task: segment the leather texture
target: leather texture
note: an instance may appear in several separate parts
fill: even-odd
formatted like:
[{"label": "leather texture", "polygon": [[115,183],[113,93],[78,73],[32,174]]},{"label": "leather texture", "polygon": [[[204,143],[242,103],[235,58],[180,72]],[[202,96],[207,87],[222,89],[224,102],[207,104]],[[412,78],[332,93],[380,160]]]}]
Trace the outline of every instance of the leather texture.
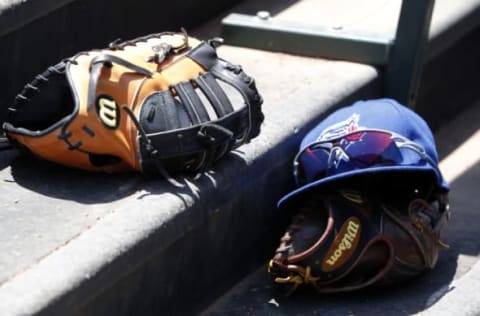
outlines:
[{"label": "leather texture", "polygon": [[291,224],[280,240],[280,244],[269,264],[269,271],[275,278],[275,282],[288,285],[288,290],[292,291],[302,284],[309,284],[321,293],[345,292],[372,286],[388,286],[406,281],[428,269],[433,269],[437,263],[439,251],[449,246],[442,242],[450,217],[450,212],[446,193],[433,193],[426,196],[409,197],[390,199],[371,190],[367,195],[361,191],[346,189],[339,189],[328,192],[312,193],[295,209]]}]

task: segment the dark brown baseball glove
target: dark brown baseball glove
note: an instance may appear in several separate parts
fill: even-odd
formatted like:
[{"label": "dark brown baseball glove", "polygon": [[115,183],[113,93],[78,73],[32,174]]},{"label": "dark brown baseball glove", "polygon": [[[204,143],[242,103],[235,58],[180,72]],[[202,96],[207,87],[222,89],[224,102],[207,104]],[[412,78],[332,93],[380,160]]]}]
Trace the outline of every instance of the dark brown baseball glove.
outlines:
[{"label": "dark brown baseball glove", "polygon": [[311,192],[296,204],[292,223],[282,238],[279,246],[269,264],[269,271],[275,278],[275,282],[290,285],[290,291],[302,284],[310,284],[320,293],[342,292],[360,289],[371,285],[384,286],[402,282],[436,265],[439,250],[448,247],[442,240],[446,228],[450,218],[450,213],[447,194],[435,192],[434,186],[426,179],[411,183],[412,179],[421,178],[421,175],[408,175],[409,179],[397,176],[383,176],[383,182],[372,178],[367,185],[364,179],[355,181],[351,179],[335,188],[321,192]]}]

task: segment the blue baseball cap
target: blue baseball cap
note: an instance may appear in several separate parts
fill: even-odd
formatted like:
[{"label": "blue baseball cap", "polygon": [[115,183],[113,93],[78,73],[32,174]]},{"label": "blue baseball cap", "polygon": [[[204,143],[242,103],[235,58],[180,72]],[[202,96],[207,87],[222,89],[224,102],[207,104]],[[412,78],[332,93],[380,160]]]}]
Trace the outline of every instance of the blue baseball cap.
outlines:
[{"label": "blue baseball cap", "polygon": [[[392,99],[383,99],[358,101],[351,105],[339,109],[328,116],[309,132],[302,141],[295,161],[301,166],[304,177],[304,182],[300,187],[281,198],[278,203],[278,207],[282,207],[287,203],[298,198],[303,194],[313,189],[320,189],[327,185],[353,176],[367,174],[402,171],[430,173],[435,180],[438,188],[443,191],[449,191],[449,187],[438,168],[438,157],[432,132],[425,121],[416,113]],[[344,135],[350,135],[357,131],[381,131],[390,133],[414,150],[402,151],[401,158],[394,163],[382,164],[374,164],[360,168],[356,166],[337,168],[333,165],[334,172],[318,176],[318,164],[331,164],[331,162],[321,161],[316,157],[312,159],[299,154],[310,149],[315,144],[337,140]]]}]

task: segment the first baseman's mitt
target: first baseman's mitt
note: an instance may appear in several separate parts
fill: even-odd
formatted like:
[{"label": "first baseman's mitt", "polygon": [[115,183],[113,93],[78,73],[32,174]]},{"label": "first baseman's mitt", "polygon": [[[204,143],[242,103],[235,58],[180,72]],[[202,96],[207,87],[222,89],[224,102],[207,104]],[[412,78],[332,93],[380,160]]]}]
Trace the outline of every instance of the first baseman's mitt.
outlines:
[{"label": "first baseman's mitt", "polygon": [[[417,179],[422,175],[415,175],[408,180],[397,175],[385,183],[377,178],[367,184],[349,179],[349,183],[328,192],[320,193],[313,191],[297,207],[293,221],[284,235],[276,252],[269,264],[269,272],[275,277],[275,282],[292,285],[288,288],[290,292],[302,284],[311,284],[318,292],[327,293],[349,291],[372,285],[384,286],[405,281],[429,268],[433,268],[437,262],[439,250],[448,246],[442,242],[442,237],[450,218],[447,193],[432,192],[434,186],[428,186],[428,180],[423,186]],[[381,185],[372,185],[376,183],[384,183]]]},{"label": "first baseman's mitt", "polygon": [[138,170],[147,174],[160,173],[165,176],[172,172],[182,171],[197,174],[230,151],[258,135],[263,118],[261,110],[262,99],[257,90],[253,79],[245,74],[240,66],[232,64],[218,57],[216,53],[217,40],[204,42],[190,37],[185,33],[166,33],[145,36],[121,43],[114,42],[106,49],[82,52],[49,68],[24,87],[9,110],[7,121],[3,124],[3,128],[11,142],[42,158],[68,166],[90,170],[111,172],[130,170]]}]

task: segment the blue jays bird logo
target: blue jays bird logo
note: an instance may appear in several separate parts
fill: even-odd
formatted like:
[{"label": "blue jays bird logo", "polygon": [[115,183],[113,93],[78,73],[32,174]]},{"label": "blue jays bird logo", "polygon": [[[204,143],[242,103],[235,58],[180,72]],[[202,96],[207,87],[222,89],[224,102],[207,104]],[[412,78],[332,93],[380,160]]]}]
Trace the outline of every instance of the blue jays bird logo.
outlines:
[{"label": "blue jays bird logo", "polygon": [[[356,131],[359,129],[359,125],[360,115],[355,113],[345,120],[332,125],[328,127],[322,131],[317,139],[318,142],[321,142],[336,139],[348,134]],[[344,152],[343,148],[347,147],[350,142],[358,141],[360,139],[349,139],[352,137],[348,137],[341,139],[341,144],[324,143],[320,146],[327,146],[326,151],[329,152],[328,165],[337,167],[341,161],[349,161],[349,156]],[[358,138],[359,135],[352,135],[353,138]]]},{"label": "blue jays bird logo", "polygon": [[355,113],[345,120],[332,125],[328,127],[322,131],[316,141],[323,141],[340,137],[347,134],[355,131],[359,129],[359,125],[358,124],[361,116]]}]

